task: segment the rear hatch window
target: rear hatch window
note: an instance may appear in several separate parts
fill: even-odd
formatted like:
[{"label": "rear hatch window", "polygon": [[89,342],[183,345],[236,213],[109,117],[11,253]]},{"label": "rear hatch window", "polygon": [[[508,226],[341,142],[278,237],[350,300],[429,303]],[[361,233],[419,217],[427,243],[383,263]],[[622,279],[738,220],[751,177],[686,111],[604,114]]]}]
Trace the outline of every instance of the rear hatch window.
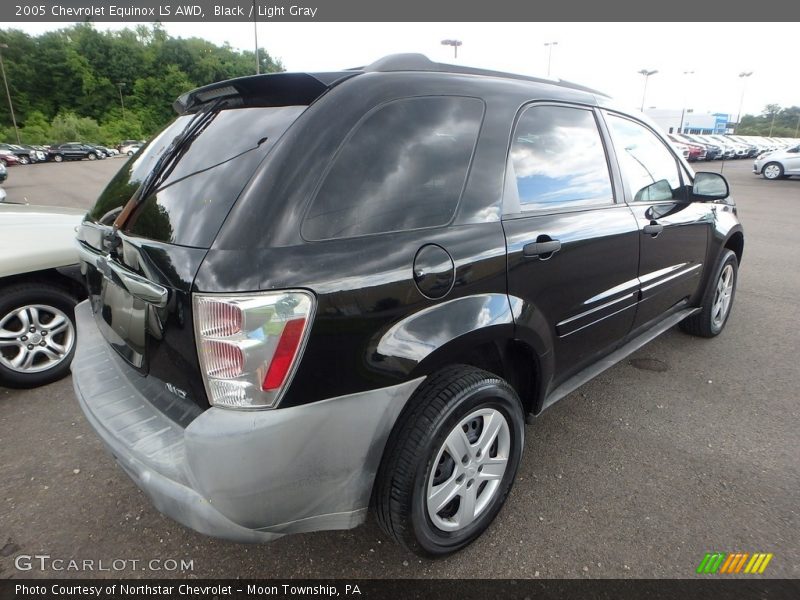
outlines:
[{"label": "rear hatch window", "polygon": [[[303,106],[258,107],[224,108],[209,116],[209,122],[182,149],[167,170],[163,171],[158,182],[138,204],[122,226],[122,232],[135,236],[182,246],[208,248],[232,206],[260,163],[278,139],[307,107]],[[89,214],[91,220],[110,225],[118,213],[152,172],[172,143],[192,121],[194,115],[181,115],[128,162],[108,185]]]}]

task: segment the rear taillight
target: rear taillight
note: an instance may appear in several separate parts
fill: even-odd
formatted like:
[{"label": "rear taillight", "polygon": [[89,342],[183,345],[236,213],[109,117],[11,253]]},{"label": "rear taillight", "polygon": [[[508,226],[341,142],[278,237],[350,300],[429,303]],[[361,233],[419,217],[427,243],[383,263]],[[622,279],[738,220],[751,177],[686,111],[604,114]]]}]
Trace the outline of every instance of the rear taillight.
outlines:
[{"label": "rear taillight", "polygon": [[289,382],[306,339],[314,308],[314,297],[309,291],[288,291],[235,295],[194,295],[194,323],[199,359],[209,400],[212,405],[234,408],[270,408],[276,405]]}]

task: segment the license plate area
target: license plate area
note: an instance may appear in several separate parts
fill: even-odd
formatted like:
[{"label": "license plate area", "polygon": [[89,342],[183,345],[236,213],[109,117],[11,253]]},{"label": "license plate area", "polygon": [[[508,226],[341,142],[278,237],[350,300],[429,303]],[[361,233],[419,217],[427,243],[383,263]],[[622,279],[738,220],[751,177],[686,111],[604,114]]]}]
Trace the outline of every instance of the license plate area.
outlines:
[{"label": "license plate area", "polygon": [[102,276],[95,318],[101,332],[110,345],[130,364],[140,370],[144,369],[146,349],[146,327],[148,304],[132,295],[125,288]]}]

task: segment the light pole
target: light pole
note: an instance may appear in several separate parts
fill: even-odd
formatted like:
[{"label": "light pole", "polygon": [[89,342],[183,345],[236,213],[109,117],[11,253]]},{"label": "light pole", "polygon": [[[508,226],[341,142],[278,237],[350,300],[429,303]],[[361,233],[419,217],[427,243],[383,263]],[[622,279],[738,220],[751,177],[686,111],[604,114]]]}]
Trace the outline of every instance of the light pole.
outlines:
[{"label": "light pole", "polygon": [[125,121],[125,110],[123,96],[122,89],[126,84],[123,82],[119,82],[116,84],[118,88],[121,106],[122,114],[122,120]]},{"label": "light pole", "polygon": [[658,73],[658,70],[651,70],[643,69],[637,72],[645,77],[643,93],[641,106],[641,110],[643,113],[645,102],[646,94],[649,77],[653,75]]},{"label": "light pole", "polygon": [[740,103],[737,115],[736,124],[734,131],[734,134],[740,123],[744,97],[745,93],[746,83],[746,78],[750,77],[754,72],[741,72],[738,77],[742,79],[742,89],[740,99]]},{"label": "light pole", "polygon": [[462,41],[454,39],[446,39],[441,41],[441,45],[452,46],[454,49],[454,58],[457,59],[458,47],[462,46]]},{"label": "light pole", "polygon": [[795,138],[798,138],[800,134],[800,115],[798,115],[798,119],[795,134]]},{"label": "light pole", "polygon": [[551,73],[551,63],[553,46],[559,45],[557,41],[548,42],[544,43],[544,46],[548,48],[548,57],[547,76],[550,77]]},{"label": "light pole", "polygon": [[256,4],[255,0],[252,1],[253,8],[253,19],[254,33],[255,51],[256,73],[257,75],[260,74],[260,63],[259,59],[258,38],[257,33]]},{"label": "light pole", "polygon": [[20,144],[21,142],[17,125],[15,118],[12,100],[2,57],[2,50],[8,48],[8,45],[4,43],[0,43],[0,71],[2,71],[2,75],[9,105],[11,117],[15,132],[17,143]]},{"label": "light pole", "polygon": [[[679,129],[678,133],[684,134],[683,128],[686,108],[686,87],[684,84],[684,97]],[[684,71],[683,74],[685,76],[693,75],[695,71]]]}]

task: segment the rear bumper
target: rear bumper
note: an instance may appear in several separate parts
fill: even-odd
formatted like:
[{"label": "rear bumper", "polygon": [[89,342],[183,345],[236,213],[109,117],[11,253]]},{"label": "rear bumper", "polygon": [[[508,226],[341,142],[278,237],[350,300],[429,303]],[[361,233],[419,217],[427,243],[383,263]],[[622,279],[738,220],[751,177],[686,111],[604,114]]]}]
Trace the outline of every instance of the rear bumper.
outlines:
[{"label": "rear bumper", "polygon": [[396,386],[340,397],[302,406],[274,410],[241,411],[210,408],[183,427],[167,417],[147,399],[128,377],[141,377],[121,360],[101,336],[87,301],[77,305],[78,345],[72,367],[76,396],[87,419],[124,470],[151,499],[158,510],[186,526],[205,534],[243,542],[267,542],[289,533],[354,527],[364,521],[374,480],[388,435],[405,403],[423,378]]}]

